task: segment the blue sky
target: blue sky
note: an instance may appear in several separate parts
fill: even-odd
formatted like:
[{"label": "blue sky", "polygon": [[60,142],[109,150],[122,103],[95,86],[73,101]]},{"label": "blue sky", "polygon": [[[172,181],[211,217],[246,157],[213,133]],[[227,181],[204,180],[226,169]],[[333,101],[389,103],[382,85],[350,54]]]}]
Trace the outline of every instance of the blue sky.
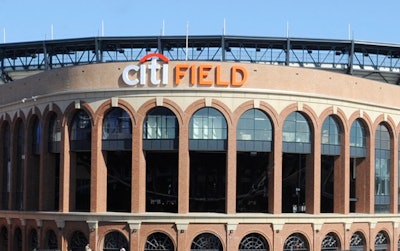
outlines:
[{"label": "blue sky", "polygon": [[400,21],[398,17],[400,8],[400,0],[383,0],[379,1],[365,0],[337,0],[333,1],[317,0],[246,0],[242,1],[234,0],[205,0],[199,1],[187,0],[65,0],[0,0],[0,43],[20,42],[41,40],[54,38],[58,39],[101,36],[104,30],[104,36],[146,36],[161,35],[164,21],[164,35],[186,35],[187,23],[189,27],[189,35],[222,35],[225,19],[226,35],[239,35],[281,37],[286,37],[288,27],[290,37],[340,39],[348,39],[349,35],[356,40],[390,43],[400,43]]}]

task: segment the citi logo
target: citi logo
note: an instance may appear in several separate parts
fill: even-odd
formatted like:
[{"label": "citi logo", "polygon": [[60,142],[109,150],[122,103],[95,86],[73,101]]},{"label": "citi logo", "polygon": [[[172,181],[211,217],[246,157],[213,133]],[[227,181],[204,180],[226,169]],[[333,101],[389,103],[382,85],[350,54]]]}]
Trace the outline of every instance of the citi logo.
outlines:
[{"label": "citi logo", "polygon": [[[158,53],[152,53],[147,55],[140,59],[140,66],[134,65],[130,65],[125,68],[122,74],[122,78],[125,84],[132,86],[141,85],[146,85],[148,77],[147,76],[148,72],[150,75],[150,83],[153,85],[168,85],[168,65],[169,59],[163,55]],[[165,64],[159,64],[156,60],[161,59]],[[161,71],[162,72],[158,75],[162,78],[160,79],[157,78],[157,71]],[[150,64],[145,64],[145,62],[151,58]],[[132,78],[135,74],[139,77]]]}]

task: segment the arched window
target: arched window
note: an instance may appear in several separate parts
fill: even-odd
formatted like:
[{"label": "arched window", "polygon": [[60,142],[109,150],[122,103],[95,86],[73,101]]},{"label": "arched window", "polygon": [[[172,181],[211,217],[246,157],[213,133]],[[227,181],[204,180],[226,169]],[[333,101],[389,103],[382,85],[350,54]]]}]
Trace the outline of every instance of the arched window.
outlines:
[{"label": "arched window", "polygon": [[48,230],[46,233],[46,240],[47,238],[46,247],[48,249],[58,249],[58,242],[56,234],[53,230]]},{"label": "arched window", "polygon": [[103,251],[118,251],[122,248],[123,248],[127,251],[129,251],[129,244],[125,236],[121,233],[117,231],[112,231],[105,236],[104,243]]},{"label": "arched window", "polygon": [[68,250],[75,251],[85,251],[85,247],[88,243],[88,241],[85,235],[80,231],[75,231],[69,241],[68,246]]},{"label": "arched window", "polygon": [[337,235],[336,234],[331,232],[332,233],[328,233],[324,238],[321,245],[321,250],[327,250],[331,251],[340,250],[341,244],[340,246],[340,241]]},{"label": "arched window", "polygon": [[190,120],[189,129],[189,146],[190,150],[226,150],[227,128],[227,124],[225,119],[223,115],[217,110],[213,108],[206,107],[199,110],[194,114]]},{"label": "arched window", "polygon": [[21,119],[19,120],[16,125],[15,133],[16,131],[15,140],[16,145],[14,157],[15,163],[13,171],[13,180],[15,183],[12,190],[11,190],[15,196],[13,200],[13,209],[20,210],[24,210],[24,181],[25,171],[24,167],[25,157],[25,133],[24,126]]},{"label": "arched window", "polygon": [[154,233],[147,237],[144,251],[165,251],[174,251],[175,249],[174,245],[172,241],[166,234],[162,233]]},{"label": "arched window", "polygon": [[16,228],[14,232],[13,249],[15,251],[21,251],[22,249],[22,233],[20,228],[18,228],[20,227]]},{"label": "arched window", "polygon": [[32,153],[38,155],[40,154],[40,150],[41,136],[42,135],[41,130],[41,126],[37,117],[35,117],[32,128],[32,134],[31,134],[33,138],[32,139]]},{"label": "arched window", "polygon": [[299,112],[292,112],[286,119],[283,126],[283,152],[302,153],[311,153],[311,135],[310,126],[308,120]]},{"label": "arched window", "polygon": [[350,133],[350,151],[351,157],[366,157],[366,130],[364,125],[360,119],[358,119],[353,122]]},{"label": "arched window", "polygon": [[103,122],[102,145],[102,149],[110,151],[127,150],[132,150],[132,125],[131,120],[127,112],[120,108],[114,108],[105,115]]},{"label": "arched window", "polygon": [[272,131],[272,127],[271,122],[267,115],[258,109],[250,109],[243,113],[238,122],[237,129],[237,150],[240,151],[271,151]]},{"label": "arched window", "polygon": [[48,145],[49,143],[48,149],[49,147],[49,152],[54,153],[58,153],[60,152],[61,132],[61,124],[60,120],[55,113],[53,113],[50,118],[49,125],[49,129],[48,127],[49,132]]},{"label": "arched window", "polygon": [[177,119],[175,115],[172,111],[165,107],[156,107],[148,112],[145,119],[143,126],[143,150],[173,150],[178,149],[179,128]]},{"label": "arched window", "polygon": [[389,132],[387,128],[384,124],[379,124],[376,130],[375,141],[375,213],[384,213],[389,212],[390,200],[390,136]]},{"label": "arched window", "polygon": [[2,202],[1,207],[4,211],[5,210],[9,209],[10,188],[11,184],[11,151],[10,147],[11,143],[10,138],[10,127],[8,123],[7,122],[3,128],[2,138],[3,140],[3,148],[2,157],[3,161],[2,166]]},{"label": "arched window", "polygon": [[191,251],[196,250],[205,250],[209,251],[210,250],[217,251],[221,251],[223,250],[221,241],[220,241],[218,237],[212,234],[208,233],[204,233],[199,235],[193,240],[193,241],[191,245]]},{"label": "arched window", "polygon": [[71,149],[73,151],[90,151],[91,147],[91,119],[87,113],[83,110],[78,110],[75,114],[72,120],[70,133]]},{"label": "arched window", "polygon": [[38,234],[36,230],[37,229],[31,229],[31,231],[29,233],[29,241],[28,246],[29,244],[28,248],[29,250],[33,250],[35,249],[37,250],[39,246],[38,243]]},{"label": "arched window", "polygon": [[340,155],[341,149],[340,144],[341,146],[341,132],[338,124],[336,120],[333,116],[328,116],[325,120],[322,127],[321,137],[322,149],[322,154],[327,155]]},{"label": "arched window", "polygon": [[353,250],[364,250],[365,240],[365,239],[364,235],[360,232],[355,232],[352,236],[350,242],[350,249]]},{"label": "arched window", "polygon": [[389,246],[389,240],[388,235],[383,231],[381,231],[376,235],[375,240],[375,251],[382,250],[388,250]]},{"label": "arched window", "polygon": [[8,230],[7,228],[3,226],[1,229],[0,238],[0,244],[1,250],[8,250]]},{"label": "arched window", "polygon": [[303,251],[309,250],[309,245],[306,239],[302,234],[297,233],[290,235],[286,240],[284,246],[284,251],[298,250],[300,251],[305,250]]},{"label": "arched window", "polygon": [[245,236],[240,243],[239,247],[239,251],[257,251],[255,250],[262,251],[267,251],[269,250],[269,246],[265,238],[261,235],[256,233],[252,233]]}]

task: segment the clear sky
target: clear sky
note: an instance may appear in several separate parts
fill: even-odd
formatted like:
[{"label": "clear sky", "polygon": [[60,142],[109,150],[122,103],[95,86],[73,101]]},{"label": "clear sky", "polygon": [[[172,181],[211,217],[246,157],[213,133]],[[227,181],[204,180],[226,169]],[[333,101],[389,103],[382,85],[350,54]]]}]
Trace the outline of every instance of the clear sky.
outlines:
[{"label": "clear sky", "polygon": [[333,1],[321,0],[243,0],[204,0],[200,1],[190,0],[39,0],[0,0],[0,26],[1,32],[0,43],[18,42],[44,40],[100,36],[148,36],[161,35],[163,30],[165,35],[185,35],[188,27],[189,35],[219,35],[223,34],[225,22],[225,35],[284,37],[289,33],[289,37],[310,38],[345,39],[350,37],[358,40],[400,44],[400,0],[337,0]]}]

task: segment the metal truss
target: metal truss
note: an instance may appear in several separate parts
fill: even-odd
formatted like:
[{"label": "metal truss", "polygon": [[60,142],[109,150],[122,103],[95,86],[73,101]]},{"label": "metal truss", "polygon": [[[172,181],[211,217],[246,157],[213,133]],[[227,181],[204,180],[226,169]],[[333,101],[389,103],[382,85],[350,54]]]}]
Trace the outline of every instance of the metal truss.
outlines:
[{"label": "metal truss", "polygon": [[9,82],[15,79],[18,72],[31,72],[42,71],[71,66],[97,63],[131,61],[137,61],[147,54],[155,52],[165,54],[170,60],[183,61],[224,61],[243,62],[313,68],[334,71],[393,84],[400,84],[400,45],[346,40],[283,38],[232,36],[155,36],[153,37],[97,37],[74,39],[38,41],[37,42],[15,43],[0,44],[0,77],[3,82]]}]

